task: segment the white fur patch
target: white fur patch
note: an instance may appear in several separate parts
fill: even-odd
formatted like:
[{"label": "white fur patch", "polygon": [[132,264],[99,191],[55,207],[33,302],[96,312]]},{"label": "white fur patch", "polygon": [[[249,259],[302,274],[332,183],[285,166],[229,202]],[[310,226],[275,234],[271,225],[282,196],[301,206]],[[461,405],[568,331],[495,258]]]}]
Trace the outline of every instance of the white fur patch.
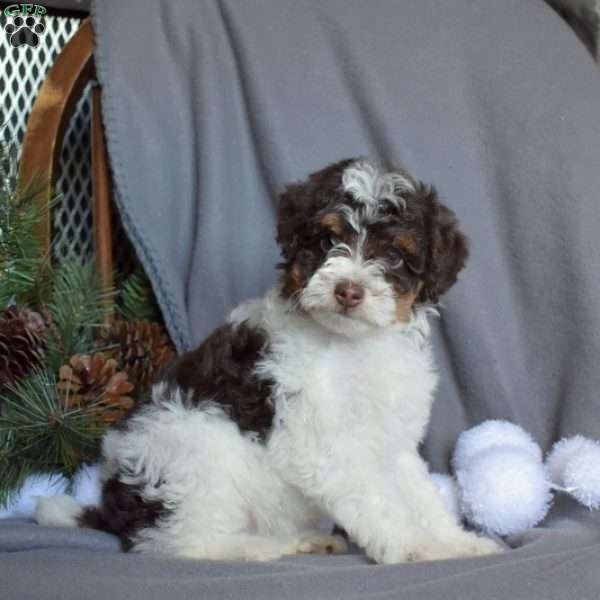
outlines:
[{"label": "white fur patch", "polygon": [[401,194],[408,192],[414,192],[414,184],[409,178],[398,172],[386,172],[380,167],[366,160],[360,160],[345,169],[342,175],[342,186],[345,192],[350,193],[357,202],[362,202],[368,211],[374,211],[377,205],[383,201],[388,201],[398,205],[406,204]]},{"label": "white fur patch", "polygon": [[63,494],[61,495],[39,498],[35,512],[36,520],[39,525],[53,527],[77,527],[79,518],[83,511],[82,506],[71,496]]}]

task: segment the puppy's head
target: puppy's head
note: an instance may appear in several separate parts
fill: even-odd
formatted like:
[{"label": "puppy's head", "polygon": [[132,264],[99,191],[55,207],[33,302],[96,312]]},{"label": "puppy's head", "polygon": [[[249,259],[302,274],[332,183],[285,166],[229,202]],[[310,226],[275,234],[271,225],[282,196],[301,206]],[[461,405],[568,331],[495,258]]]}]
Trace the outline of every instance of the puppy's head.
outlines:
[{"label": "puppy's head", "polygon": [[282,293],[300,309],[330,330],[352,337],[399,322],[409,322],[415,304],[436,302],[454,283],[468,256],[467,240],[460,231],[454,213],[439,202],[434,188],[414,179],[402,170],[391,171],[364,159],[348,159],[329,166],[309,176],[306,181],[288,186],[281,196],[278,211],[278,242],[281,246],[283,277]]}]

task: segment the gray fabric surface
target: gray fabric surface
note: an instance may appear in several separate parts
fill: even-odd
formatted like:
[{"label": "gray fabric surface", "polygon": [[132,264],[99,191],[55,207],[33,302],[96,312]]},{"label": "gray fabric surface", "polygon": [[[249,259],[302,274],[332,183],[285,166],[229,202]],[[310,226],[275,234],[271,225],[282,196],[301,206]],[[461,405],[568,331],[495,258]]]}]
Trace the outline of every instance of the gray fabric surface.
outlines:
[{"label": "gray fabric surface", "polygon": [[[98,1],[94,10],[98,75],[103,87],[104,118],[113,173],[124,222],[151,276],[170,329],[181,350],[202,339],[239,300],[262,293],[274,279],[273,206],[281,185],[339,158],[361,154],[401,161],[416,175],[435,184],[460,217],[472,241],[472,259],[459,284],[447,295],[442,321],[436,326],[436,347],[442,371],[442,382],[425,451],[434,469],[444,469],[458,432],[488,417],[507,418],[525,426],[545,448],[560,435],[580,433],[600,439],[600,275],[600,200],[600,86],[592,60],[564,22],[540,0],[371,0],[217,0],[162,2],[156,0]],[[566,501],[554,512],[554,520],[514,541],[515,549],[501,556],[482,559],[387,567],[368,565],[360,554],[340,557],[292,557],[270,565],[208,564],[115,554],[106,537],[90,539],[87,532],[56,533],[66,548],[57,550],[52,534],[31,525],[0,532],[12,552],[0,555],[1,598],[212,597],[237,598],[461,598],[594,599],[600,596],[600,519]]]},{"label": "gray fabric surface", "polygon": [[[33,524],[0,523],[0,550],[10,550],[0,554],[0,597],[4,600],[71,600],[92,599],[165,600],[222,598],[243,600],[290,599],[325,600],[341,598],[348,600],[363,598],[417,600],[597,600],[600,593],[600,535],[597,525],[591,526],[591,514],[567,502],[555,511],[555,517],[542,529],[536,529],[512,541],[516,548],[499,557],[390,566],[368,564],[362,555],[288,557],[272,563],[211,563],[115,553],[109,537],[87,532],[58,530],[52,533]],[[20,542],[22,550],[13,551]]]}]

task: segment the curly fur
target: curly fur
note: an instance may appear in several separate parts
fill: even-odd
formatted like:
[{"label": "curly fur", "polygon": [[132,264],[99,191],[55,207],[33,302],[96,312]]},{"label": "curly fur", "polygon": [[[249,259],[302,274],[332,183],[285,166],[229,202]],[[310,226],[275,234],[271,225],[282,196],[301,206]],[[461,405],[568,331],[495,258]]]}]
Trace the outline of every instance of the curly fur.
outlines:
[{"label": "curly fur", "polygon": [[[331,233],[329,226],[322,227],[323,220],[332,213],[340,216],[341,224],[335,234],[346,247],[362,239],[366,258],[384,258],[387,251],[394,248],[400,251],[403,261],[396,269],[386,265],[386,276],[401,282],[404,291],[420,283],[419,302],[435,303],[454,284],[468,257],[468,242],[458,227],[457,219],[451,210],[439,202],[435,188],[414,179],[407,172],[393,173],[363,160],[343,160],[313,174],[304,182],[290,185],[281,196],[278,211],[278,239],[285,261],[279,265],[285,271],[284,292],[288,297],[305,286],[309,278],[328,258],[321,250],[319,243],[323,236]],[[396,199],[392,199],[392,193],[397,194]]]},{"label": "curly fur", "polygon": [[[120,535],[126,548],[192,558],[269,560],[289,553],[343,551],[344,539],[318,530],[323,517],[333,520],[376,561],[385,563],[486,554],[499,549],[494,543],[462,530],[447,511],[418,451],[428,423],[437,377],[428,340],[431,305],[453,284],[467,257],[467,243],[452,212],[438,202],[435,191],[400,170],[392,171],[360,158],[336,163],[287,188],[280,198],[277,236],[282,249],[281,282],[263,298],[239,305],[226,323],[194,351],[180,358],[153,389],[152,395],[123,425],[108,432],[103,445],[105,486],[102,507],[69,514],[70,519]],[[358,303],[347,304],[339,294],[339,282],[348,282],[362,293]],[[59,509],[47,507],[40,519],[49,525]]]}]

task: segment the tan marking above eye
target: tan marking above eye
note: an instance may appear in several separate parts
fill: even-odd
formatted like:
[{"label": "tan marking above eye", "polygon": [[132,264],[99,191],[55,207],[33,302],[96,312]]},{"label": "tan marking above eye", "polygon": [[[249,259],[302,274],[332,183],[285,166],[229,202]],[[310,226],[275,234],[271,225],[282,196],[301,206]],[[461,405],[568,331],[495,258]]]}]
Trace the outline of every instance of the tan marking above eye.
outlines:
[{"label": "tan marking above eye", "polygon": [[402,250],[406,251],[410,253],[416,253],[418,249],[417,240],[409,233],[403,233],[394,237],[393,244],[396,247]]},{"label": "tan marking above eye", "polygon": [[329,212],[322,216],[319,221],[321,226],[329,230],[337,236],[341,236],[344,232],[344,227],[340,213],[333,212]]}]

